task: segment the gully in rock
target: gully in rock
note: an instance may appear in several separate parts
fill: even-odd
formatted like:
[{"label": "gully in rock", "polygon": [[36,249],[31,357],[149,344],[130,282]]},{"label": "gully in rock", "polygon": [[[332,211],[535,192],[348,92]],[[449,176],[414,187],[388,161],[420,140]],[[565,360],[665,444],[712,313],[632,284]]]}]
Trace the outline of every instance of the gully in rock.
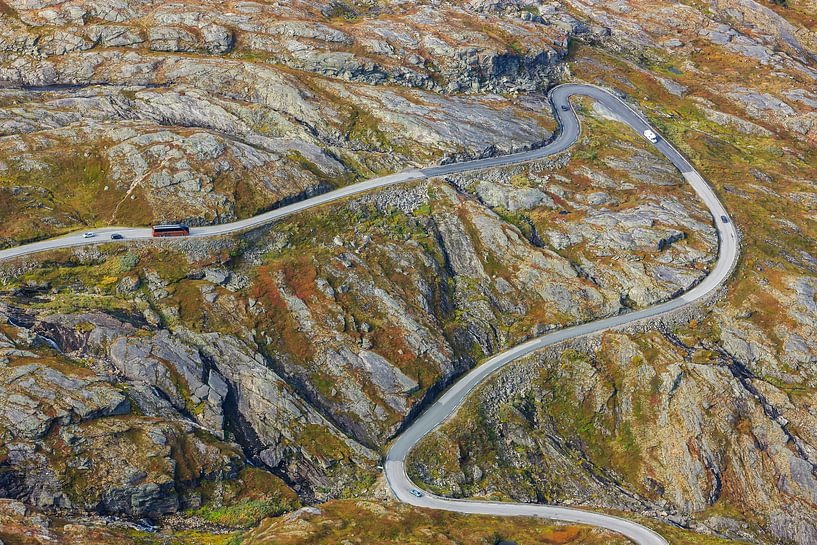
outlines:
[{"label": "gully in rock", "polygon": [[[461,378],[396,438],[388,452],[385,465],[386,476],[393,493],[400,501],[421,507],[467,513],[507,516],[532,516],[567,522],[593,525],[619,532],[641,545],[667,545],[663,537],[643,526],[623,519],[589,511],[544,505],[487,502],[448,499],[424,492],[410,481],[405,470],[405,461],[412,449],[424,436],[451,417],[467,396],[490,376],[506,365],[542,348],[567,340],[658,317],[709,297],[719,289],[732,272],[738,258],[738,241],[737,232],[726,210],[707,183],[671,144],[657,135],[645,120],[618,98],[601,88],[580,84],[566,84],[552,88],[549,97],[560,126],[559,134],[552,142],[538,149],[502,156],[449,164],[418,170],[409,170],[344,187],[272,210],[254,217],[230,223],[190,228],[190,237],[210,237],[245,231],[311,208],[376,189],[410,181],[534,161],[566,150],[577,141],[582,128],[568,100],[574,96],[588,96],[614,112],[637,133],[643,135],[676,166],[710,211],[719,235],[719,256],[716,264],[705,279],[687,292],[661,304],[552,332],[525,342],[493,357]],[[101,229],[95,232],[73,234],[0,251],[0,261],[54,249],[99,244],[110,240],[113,229]],[[147,228],[115,229],[125,243],[134,240],[152,240],[152,230]]]}]

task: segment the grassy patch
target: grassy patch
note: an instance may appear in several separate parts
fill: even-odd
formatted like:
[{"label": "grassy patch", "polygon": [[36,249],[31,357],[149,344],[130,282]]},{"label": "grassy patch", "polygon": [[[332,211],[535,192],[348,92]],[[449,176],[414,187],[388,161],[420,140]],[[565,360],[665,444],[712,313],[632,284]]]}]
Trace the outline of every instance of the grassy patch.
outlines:
[{"label": "grassy patch", "polygon": [[201,489],[204,505],[191,513],[213,523],[232,528],[248,528],[256,525],[263,518],[274,516],[296,509],[301,506],[297,494],[278,477],[266,471],[252,467],[244,467],[236,480],[221,482],[217,494],[215,482],[205,482]]},{"label": "grassy patch", "polygon": [[535,519],[470,516],[367,501],[336,500],[319,505],[320,514],[303,516],[292,521],[284,519],[271,519],[264,522],[255,530],[247,534],[244,545],[334,545],[338,543],[376,543],[382,545],[401,545],[409,543],[457,543],[463,545],[492,545],[504,539],[525,543],[535,543],[543,545],[623,545],[628,542],[622,537],[608,532],[581,526],[544,523]]},{"label": "grassy patch", "polygon": [[264,518],[279,515],[290,510],[291,505],[273,500],[242,500],[232,505],[219,507],[203,507],[193,513],[210,522],[224,526],[235,528],[248,528],[255,525]]}]

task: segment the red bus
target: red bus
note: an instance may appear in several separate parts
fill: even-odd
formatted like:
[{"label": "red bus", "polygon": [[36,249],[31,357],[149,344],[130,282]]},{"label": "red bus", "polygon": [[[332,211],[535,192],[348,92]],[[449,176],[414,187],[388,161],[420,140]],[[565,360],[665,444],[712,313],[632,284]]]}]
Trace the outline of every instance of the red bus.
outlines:
[{"label": "red bus", "polygon": [[152,236],[157,237],[184,236],[189,236],[190,230],[188,226],[184,224],[169,224],[165,225],[157,225],[152,227]]}]

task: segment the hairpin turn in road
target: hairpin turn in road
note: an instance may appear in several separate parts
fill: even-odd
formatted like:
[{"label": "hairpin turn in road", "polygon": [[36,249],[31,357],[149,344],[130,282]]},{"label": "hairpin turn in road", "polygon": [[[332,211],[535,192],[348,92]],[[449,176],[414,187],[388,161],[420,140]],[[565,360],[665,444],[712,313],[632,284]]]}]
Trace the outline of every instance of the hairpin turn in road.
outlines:
[{"label": "hairpin turn in road", "polygon": [[[631,521],[586,510],[547,505],[448,499],[423,492],[408,478],[405,467],[407,456],[421,439],[452,416],[466,397],[497,370],[538,350],[568,340],[660,316],[706,298],[715,292],[728,278],[738,259],[738,236],[729,214],[709,185],[672,145],[658,136],[646,121],[620,99],[601,88],[582,84],[564,84],[556,87],[548,94],[560,126],[557,137],[548,145],[534,150],[496,157],[405,171],[347,186],[249,218],[230,223],[191,228],[190,237],[210,237],[245,231],[320,205],[380,188],[410,181],[534,161],[566,150],[576,142],[580,133],[580,123],[569,102],[572,96],[587,96],[600,103],[639,134],[643,135],[676,166],[710,211],[719,237],[719,252],[716,264],[704,280],[679,297],[651,307],[610,317],[560,330],[533,339],[498,354],[462,377],[395,439],[388,451],[385,464],[386,477],[396,499],[420,507],[467,513],[507,516],[532,516],[567,522],[592,525],[619,532],[640,545],[667,545],[666,540],[652,530]],[[85,239],[81,232],[0,251],[0,261],[49,250],[110,242],[110,235],[116,233],[122,236],[116,243],[152,239],[151,228],[114,228],[93,230],[95,236]]]}]

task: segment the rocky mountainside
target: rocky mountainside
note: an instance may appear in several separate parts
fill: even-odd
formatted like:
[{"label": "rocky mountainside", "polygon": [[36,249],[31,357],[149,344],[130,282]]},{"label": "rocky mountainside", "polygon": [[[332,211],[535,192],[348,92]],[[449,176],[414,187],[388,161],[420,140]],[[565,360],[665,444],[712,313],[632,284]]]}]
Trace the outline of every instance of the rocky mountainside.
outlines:
[{"label": "rocky mountainside", "polygon": [[[376,174],[539,146],[557,130],[544,92],[554,83],[571,80],[604,84],[639,110],[712,181],[742,232],[742,262],[720,301],[655,327],[615,333],[538,355],[501,374],[416,452],[411,471],[439,493],[587,505],[662,521],[677,543],[811,543],[817,540],[814,418],[817,156],[815,5],[801,0],[783,5],[746,0],[708,3],[475,1],[461,2],[118,2],[1,0],[0,10],[0,244],[6,246],[91,226],[181,221],[204,225],[244,217]],[[548,160],[391,188],[312,211],[232,238],[98,246],[54,252],[0,264],[0,495],[2,524],[52,539],[116,542],[132,523],[162,525],[161,535],[138,534],[148,542],[195,529],[213,543],[302,540],[333,527],[341,540],[353,532],[340,521],[358,515],[405,528],[405,539],[434,541],[441,524],[396,508],[335,498],[384,498],[378,465],[387,442],[458,375],[496,352],[548,330],[655,304],[698,283],[715,260],[716,232],[706,211],[673,167],[599,105],[583,99],[575,103],[584,130],[577,146]],[[556,543],[595,543],[608,538],[568,527],[547,538]],[[300,511],[239,534],[266,518],[330,499],[324,512]],[[452,530],[445,539],[469,542]]]},{"label": "rocky mountainside", "polygon": [[433,5],[406,3],[360,5],[295,3],[289,4],[200,2],[167,4],[160,2],[20,2],[8,2],[0,21],[0,167],[4,179],[0,189],[0,236],[6,245],[76,229],[82,225],[133,224],[184,220],[194,224],[229,221],[363,177],[434,161],[510,151],[535,146],[547,138],[547,107],[540,99],[509,101],[507,93],[543,90],[557,78],[570,36],[590,34],[590,28],[558,9],[546,21],[531,15],[521,18],[490,6]]},{"label": "rocky mountainside", "polygon": [[815,80],[813,5],[794,3],[787,7],[763,6],[753,2],[715,3],[709,12],[682,5],[671,7],[635,2],[615,6],[573,3],[592,21],[612,26],[611,40],[604,55],[586,47],[577,53],[571,65],[576,75],[643,95],[642,103],[665,134],[669,134],[717,186],[743,232],[743,263],[718,305],[675,317],[656,330],[613,333],[534,357],[489,383],[449,426],[430,438],[416,455],[412,470],[417,478],[443,493],[602,506],[645,512],[703,531],[764,543],[810,543],[816,540],[814,501],[816,487],[814,425],[815,305],[814,211],[815,165],[813,88]]},{"label": "rocky mountainside", "polygon": [[[592,153],[598,146],[609,163],[638,166],[630,176],[610,168],[594,170],[564,158],[457,180],[453,186],[438,181],[381,192],[286,221],[234,240],[100,247],[53,255],[46,263],[36,259],[6,268],[6,303],[2,311],[8,322],[8,390],[27,398],[7,406],[8,436],[36,451],[36,443],[63,425],[95,426],[99,417],[120,416],[143,432],[138,415],[184,423],[209,433],[213,441],[278,474],[306,500],[324,499],[365,489],[376,473],[377,452],[421,403],[481,357],[559,324],[575,323],[664,299],[698,281],[713,258],[715,236],[695,198],[672,171],[635,139],[613,147],[597,142],[612,138],[614,130],[600,131],[578,153]],[[31,375],[45,373],[43,358],[82,363],[76,372],[94,379],[75,388],[82,391],[98,383],[117,393],[101,408],[42,412],[42,394],[24,396]],[[197,470],[189,481],[165,479],[178,500],[158,502],[142,498],[138,484],[154,485],[152,477],[130,481],[127,472],[111,485],[130,492],[129,507],[105,504],[90,490],[80,507],[139,516],[197,506],[202,500],[201,481],[233,478],[244,462],[233,459],[223,472]],[[42,475],[56,481],[47,485],[26,469],[27,455],[10,463],[8,489],[40,506],[74,507],[61,469],[43,460]],[[623,259],[618,273],[596,271],[592,261]],[[632,200],[640,188],[660,186],[663,199]],[[46,372],[42,388],[55,393],[72,374],[52,379]],[[556,230],[547,238],[570,241],[557,245],[542,241],[541,224]],[[486,206],[501,195],[526,196],[522,201]],[[585,177],[583,183],[563,187],[575,168]],[[606,214],[587,217],[587,202],[596,202]],[[20,417],[33,434],[21,435],[14,422]],[[70,486],[100,485],[70,479]],[[18,355],[30,366],[17,371]],[[576,258],[559,255],[569,245]],[[618,176],[622,186],[613,188],[610,176]]]}]

